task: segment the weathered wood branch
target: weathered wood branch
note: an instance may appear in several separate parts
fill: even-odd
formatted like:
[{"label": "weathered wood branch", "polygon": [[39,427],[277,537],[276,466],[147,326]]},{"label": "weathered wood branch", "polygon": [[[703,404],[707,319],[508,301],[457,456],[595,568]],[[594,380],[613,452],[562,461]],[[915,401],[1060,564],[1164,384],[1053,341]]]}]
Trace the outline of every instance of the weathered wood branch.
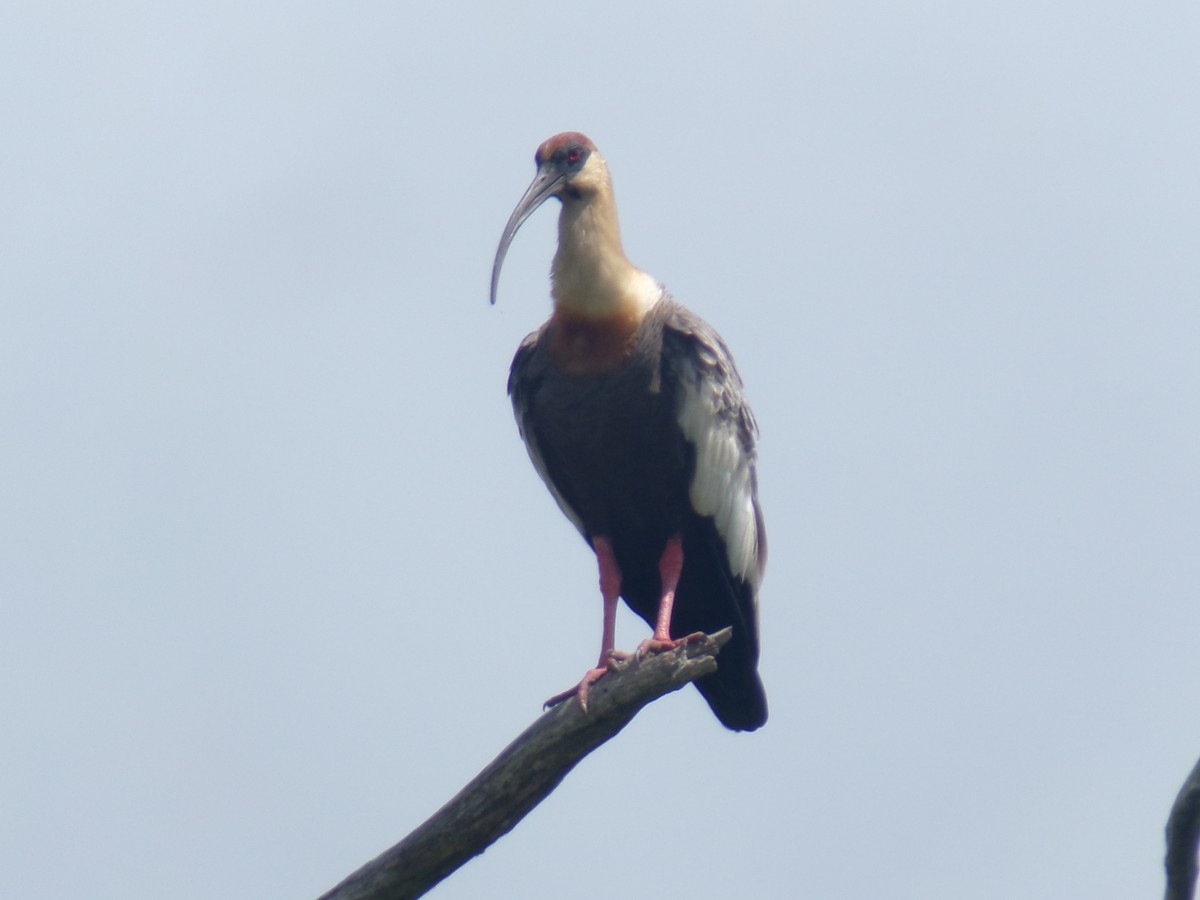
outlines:
[{"label": "weathered wood branch", "polygon": [[613,670],[591,687],[586,714],[574,699],[561,703],[545,713],[438,812],[392,848],[358,869],[319,900],[406,900],[420,896],[510,830],[560,783],[577,762],[616,734],[648,703],[716,670],[716,655],[732,634],[729,628],[700,640],[689,641],[670,651],[615,663]]},{"label": "weathered wood branch", "polygon": [[1197,875],[1197,857],[1200,841],[1200,761],[1198,761],[1183,784],[1171,809],[1166,828],[1167,852],[1165,862],[1167,878],[1165,898],[1169,900],[1194,900]]}]

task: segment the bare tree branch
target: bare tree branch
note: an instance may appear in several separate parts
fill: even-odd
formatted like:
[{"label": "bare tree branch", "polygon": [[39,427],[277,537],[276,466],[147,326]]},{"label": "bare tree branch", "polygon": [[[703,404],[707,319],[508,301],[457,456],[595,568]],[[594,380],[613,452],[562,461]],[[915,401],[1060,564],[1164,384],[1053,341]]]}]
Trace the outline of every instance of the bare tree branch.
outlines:
[{"label": "bare tree branch", "polygon": [[353,873],[319,900],[406,900],[420,896],[510,830],[560,783],[578,761],[619,732],[648,703],[716,670],[716,655],[732,634],[729,628],[700,640],[688,641],[671,651],[615,663],[613,670],[591,687],[586,714],[575,700],[556,705],[527,729],[454,798],[399,843]]},{"label": "bare tree branch", "polygon": [[1167,877],[1165,900],[1193,900],[1197,876],[1197,855],[1200,838],[1200,761],[1198,761],[1181,788],[1170,813],[1166,828],[1167,852],[1165,861]]}]

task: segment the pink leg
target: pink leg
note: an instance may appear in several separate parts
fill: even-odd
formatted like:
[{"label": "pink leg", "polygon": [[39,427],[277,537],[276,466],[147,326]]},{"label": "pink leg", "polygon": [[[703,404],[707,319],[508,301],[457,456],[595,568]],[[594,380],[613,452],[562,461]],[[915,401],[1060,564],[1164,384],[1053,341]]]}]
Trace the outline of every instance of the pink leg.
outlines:
[{"label": "pink leg", "polygon": [[654,640],[666,643],[671,642],[670,627],[673,604],[683,564],[682,541],[677,535],[668,541],[659,563],[659,567],[662,593],[654,634]]},{"label": "pink leg", "polygon": [[673,649],[681,643],[701,635],[690,635],[678,640],[670,638],[670,630],[673,605],[683,564],[683,554],[681,537],[676,536],[669,540],[660,559],[659,566],[662,593],[653,637],[641,643],[636,651],[640,657],[649,653]]},{"label": "pink leg", "polygon": [[615,622],[621,583],[621,574],[614,555],[610,541],[603,537],[595,537],[593,541],[593,547],[596,553],[599,567],[599,582],[603,603],[603,616],[602,645],[597,668],[606,668],[609,657],[613,653],[615,644]]},{"label": "pink leg", "polygon": [[596,667],[588,670],[575,688],[547,700],[547,706],[553,705],[572,696],[578,696],[582,708],[586,713],[589,688],[607,672],[609,661],[615,656],[625,656],[615,652],[615,622],[621,583],[621,573],[616,561],[610,540],[604,537],[593,537],[592,544],[599,565],[599,581],[603,604],[602,646]]}]

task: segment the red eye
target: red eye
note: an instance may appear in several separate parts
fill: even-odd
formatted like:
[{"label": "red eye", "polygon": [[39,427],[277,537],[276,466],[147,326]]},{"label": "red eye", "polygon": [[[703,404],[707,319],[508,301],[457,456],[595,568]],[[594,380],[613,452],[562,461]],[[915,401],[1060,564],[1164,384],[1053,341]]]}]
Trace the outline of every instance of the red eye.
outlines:
[{"label": "red eye", "polygon": [[580,148],[576,147],[568,148],[566,159],[569,164],[576,164],[580,159],[582,154]]}]

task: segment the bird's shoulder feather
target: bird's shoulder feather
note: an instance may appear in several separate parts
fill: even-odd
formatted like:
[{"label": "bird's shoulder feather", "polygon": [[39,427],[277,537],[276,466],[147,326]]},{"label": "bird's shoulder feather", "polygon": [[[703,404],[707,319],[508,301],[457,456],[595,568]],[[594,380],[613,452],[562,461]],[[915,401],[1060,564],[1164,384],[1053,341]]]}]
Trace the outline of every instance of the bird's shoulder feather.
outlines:
[{"label": "bird's shoulder feather", "polygon": [[663,358],[664,377],[674,382],[676,397],[676,420],[686,439],[696,448],[695,469],[688,495],[697,514],[711,516],[726,547],[732,573],[758,588],[766,559],[766,538],[757,493],[757,424],[744,394],[744,387],[731,354],[718,332],[698,316],[673,301],[663,301],[670,304],[662,310]]}]

